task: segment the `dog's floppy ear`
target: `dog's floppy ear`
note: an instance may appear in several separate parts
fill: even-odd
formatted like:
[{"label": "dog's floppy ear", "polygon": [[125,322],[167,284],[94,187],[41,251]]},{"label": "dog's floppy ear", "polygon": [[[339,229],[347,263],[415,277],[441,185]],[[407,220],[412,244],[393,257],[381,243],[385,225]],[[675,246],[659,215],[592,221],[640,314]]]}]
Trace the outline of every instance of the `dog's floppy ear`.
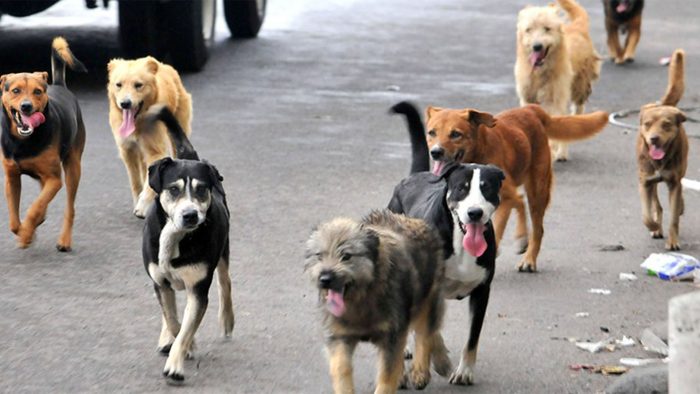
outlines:
[{"label": "dog's floppy ear", "polygon": [[46,71],[42,72],[36,72],[34,73],[37,77],[41,78],[44,82],[48,82],[48,72],[44,72]]},{"label": "dog's floppy ear", "polygon": [[4,86],[7,78],[7,76],[6,74],[0,76],[0,89],[3,91],[9,88],[9,85],[8,87]]},{"label": "dog's floppy ear", "polygon": [[159,160],[150,165],[148,169],[148,182],[150,187],[159,195],[162,191],[162,180],[161,178],[163,170],[172,165],[173,165],[174,161],[170,157],[166,157]]},{"label": "dog's floppy ear", "polygon": [[491,114],[469,109],[471,110],[467,110],[467,120],[475,126],[483,125],[489,128],[494,127],[496,123],[495,119]]},{"label": "dog's floppy ear", "polygon": [[159,66],[159,65],[156,59],[152,57],[148,56],[146,60],[146,66],[149,72],[153,74],[156,74],[158,70]]},{"label": "dog's floppy ear", "polygon": [[379,243],[380,245],[379,235],[373,230],[367,227],[362,226],[363,236],[364,234],[363,245],[367,248],[370,258],[373,262],[377,262],[379,251]]},{"label": "dog's floppy ear", "polygon": [[488,169],[489,168],[497,174],[498,178],[502,181],[506,179],[506,177],[504,171],[499,167],[493,164],[487,164]]},{"label": "dog's floppy ear", "polygon": [[679,125],[687,120],[687,117],[680,109],[674,108],[676,113],[676,119],[677,125]]},{"label": "dog's floppy ear", "polygon": [[111,73],[117,65],[118,63],[119,62],[124,60],[122,59],[115,58],[115,59],[110,60],[107,66],[107,69],[108,73]]},{"label": "dog's floppy ear", "polygon": [[222,182],[224,179],[220,174],[215,166],[204,160],[202,162],[208,166],[209,170],[210,183],[214,189],[216,189],[221,195],[225,196],[225,191]]},{"label": "dog's floppy ear", "polygon": [[426,120],[431,118],[433,116],[439,112],[443,110],[443,108],[438,107],[428,106],[426,109]]}]

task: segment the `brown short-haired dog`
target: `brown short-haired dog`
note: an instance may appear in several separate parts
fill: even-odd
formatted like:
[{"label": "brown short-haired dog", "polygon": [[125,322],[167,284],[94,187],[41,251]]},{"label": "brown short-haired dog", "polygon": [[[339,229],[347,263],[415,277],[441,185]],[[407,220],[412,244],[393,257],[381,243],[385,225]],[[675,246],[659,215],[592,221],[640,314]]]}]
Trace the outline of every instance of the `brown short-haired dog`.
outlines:
[{"label": "brown short-haired dog", "polygon": [[662,238],[662,210],[657,193],[657,184],[664,181],[669,189],[670,211],[671,218],[666,250],[679,250],[679,220],[684,210],[684,203],[682,193],[681,180],[685,175],[687,167],[688,140],[682,124],[687,118],[676,106],[682,96],[684,89],[684,51],[677,50],[672,54],[667,91],[659,104],[649,104],[642,107],[640,114],[640,126],[636,146],[639,175],[639,188],[641,197],[643,222],[651,233],[652,238]]},{"label": "brown short-haired dog", "polygon": [[[67,88],[65,82],[65,66],[78,71],[86,71],[82,63],[75,58],[63,38],[58,37],[53,40],[51,61],[53,83],[48,85],[48,72],[7,74],[0,77],[3,113],[0,119],[2,123],[2,134],[1,141],[5,174],[5,192],[8,205],[10,230],[18,236],[18,247],[25,248],[31,244],[36,228],[44,221],[48,205],[62,187],[61,168],[65,175],[67,201],[61,233],[56,244],[58,250],[63,252],[71,250],[75,200],[81,173],[81,158],[85,143],[85,129],[77,99]],[[20,222],[19,211],[22,174],[30,176],[40,181],[42,191],[28,210],[24,220]]]},{"label": "brown short-haired dog", "polygon": [[[634,60],[635,53],[641,34],[641,28],[642,12],[644,5],[644,0],[603,0],[605,15],[605,24],[607,35],[607,44],[610,58],[617,64],[623,64]],[[624,48],[620,48],[619,34],[621,30],[625,30],[627,35],[625,42]]]},{"label": "brown short-haired dog", "polygon": [[441,239],[424,221],[385,211],[374,211],[361,221],[344,218],[337,218],[321,225],[312,234],[307,243],[306,268],[323,301],[322,311],[333,386],[335,393],[354,393],[352,377],[352,355],[358,341],[370,341],[379,348],[380,356],[379,371],[375,393],[394,393],[402,382],[404,349],[410,328],[415,331],[416,348],[412,367],[408,377],[415,388],[423,389],[430,380],[430,361],[449,365],[436,365],[436,370],[449,374],[450,366],[439,331],[443,316],[444,304],[441,289],[444,267]]}]

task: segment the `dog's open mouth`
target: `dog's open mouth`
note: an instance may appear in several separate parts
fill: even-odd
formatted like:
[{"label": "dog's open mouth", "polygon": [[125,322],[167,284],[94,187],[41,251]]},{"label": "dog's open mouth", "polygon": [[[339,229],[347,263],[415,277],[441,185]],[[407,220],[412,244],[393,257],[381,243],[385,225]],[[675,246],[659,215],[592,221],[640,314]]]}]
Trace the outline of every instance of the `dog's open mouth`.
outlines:
[{"label": "dog's open mouth", "polygon": [[480,257],[486,250],[488,246],[483,233],[486,231],[486,226],[480,222],[469,222],[465,224],[461,223],[462,228],[464,235],[462,244],[464,249],[473,256]]},{"label": "dog's open mouth", "polygon": [[326,300],[326,307],[331,314],[336,317],[340,317],[345,313],[346,307],[344,299],[345,292],[346,294],[347,284],[339,289],[327,289]]},{"label": "dog's open mouth", "polygon": [[120,127],[119,131],[121,138],[126,138],[132,134],[136,130],[135,121],[135,117],[139,115],[141,108],[140,104],[131,108],[122,110],[123,117],[123,121]]},{"label": "dog's open mouth", "polygon": [[29,115],[26,115],[20,111],[12,109],[11,111],[13,116],[13,118],[18,127],[17,128],[18,133],[22,136],[28,136],[32,134],[35,128],[41,125],[45,120],[45,116],[40,112],[35,112]]},{"label": "dog's open mouth", "polygon": [[433,175],[440,176],[445,168],[452,163],[460,163],[464,155],[464,150],[459,150],[456,155],[452,158],[446,157],[440,160],[434,160],[432,171]]},{"label": "dog's open mouth", "polygon": [[621,14],[626,12],[628,10],[629,6],[629,5],[626,1],[622,1],[617,5],[616,10],[616,12]]},{"label": "dog's open mouth", "polygon": [[664,158],[665,154],[665,152],[663,148],[650,143],[649,142],[648,147],[650,157],[654,160],[660,160]]},{"label": "dog's open mouth", "polygon": [[550,47],[548,47],[544,49],[539,51],[534,51],[530,54],[529,59],[530,62],[533,68],[539,67],[543,65],[546,58],[548,54],[549,48]]}]

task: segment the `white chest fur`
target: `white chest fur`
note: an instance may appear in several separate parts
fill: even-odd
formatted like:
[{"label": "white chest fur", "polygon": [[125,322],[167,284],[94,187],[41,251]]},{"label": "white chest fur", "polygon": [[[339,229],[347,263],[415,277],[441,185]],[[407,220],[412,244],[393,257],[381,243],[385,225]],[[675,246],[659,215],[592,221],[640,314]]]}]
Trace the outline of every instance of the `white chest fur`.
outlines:
[{"label": "white chest fur", "polygon": [[163,267],[152,261],[148,266],[148,271],[153,281],[162,287],[167,279],[170,284],[170,286],[176,290],[183,290],[186,288],[191,288],[207,277],[207,263],[189,264],[181,267],[175,268],[171,266]]},{"label": "white chest fur", "polygon": [[476,264],[477,257],[471,255],[465,251],[462,245],[463,234],[458,225],[454,225],[453,240],[454,254],[446,261],[446,265],[444,285],[444,297],[448,299],[460,299],[467,296],[488,277],[486,269]]}]

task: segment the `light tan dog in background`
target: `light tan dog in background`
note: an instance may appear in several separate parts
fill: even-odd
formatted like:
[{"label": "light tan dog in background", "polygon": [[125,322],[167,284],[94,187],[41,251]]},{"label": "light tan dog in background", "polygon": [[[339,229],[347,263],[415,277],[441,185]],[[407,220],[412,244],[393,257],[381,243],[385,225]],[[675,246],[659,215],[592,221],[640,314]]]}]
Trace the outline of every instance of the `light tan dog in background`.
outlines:
[{"label": "light tan dog in background", "polygon": [[682,96],[684,89],[684,51],[675,50],[672,57],[669,72],[669,80],[666,93],[659,104],[648,104],[642,107],[640,114],[640,126],[636,144],[639,174],[639,187],[642,206],[643,222],[651,233],[652,238],[663,238],[662,225],[662,209],[658,198],[657,185],[661,182],[665,182],[669,191],[670,218],[669,235],[665,248],[669,250],[679,250],[679,220],[684,210],[681,181],[687,171],[688,139],[682,124],[687,118],[676,106]]},{"label": "light tan dog in background", "polygon": [[[529,6],[521,10],[518,16],[517,31],[517,57],[515,68],[516,87],[521,106],[529,104],[539,104],[551,115],[564,115],[569,113],[571,107],[573,114],[582,114],[587,100],[592,92],[592,84],[600,76],[601,58],[594,48],[589,35],[589,17],[585,10],[573,0],[558,0],[558,4],[568,14],[570,22],[566,23],[560,15],[556,6],[535,7]],[[568,160],[568,143],[549,139],[554,159],[560,161]]]},{"label": "light tan dog in background", "polygon": [[190,94],[186,91],[176,70],[170,66],[162,63],[150,56],[134,60],[112,59],[107,66],[109,75],[108,94],[110,105],[110,124],[120,156],[126,167],[130,182],[134,207],[133,214],[142,219],[155,196],[146,181],[148,165],[167,156],[175,157],[175,149],[164,126],[160,123],[145,125],[143,116],[153,104],[161,104],[167,107],[174,115],[189,138],[191,131],[191,119],[192,107]]}]

